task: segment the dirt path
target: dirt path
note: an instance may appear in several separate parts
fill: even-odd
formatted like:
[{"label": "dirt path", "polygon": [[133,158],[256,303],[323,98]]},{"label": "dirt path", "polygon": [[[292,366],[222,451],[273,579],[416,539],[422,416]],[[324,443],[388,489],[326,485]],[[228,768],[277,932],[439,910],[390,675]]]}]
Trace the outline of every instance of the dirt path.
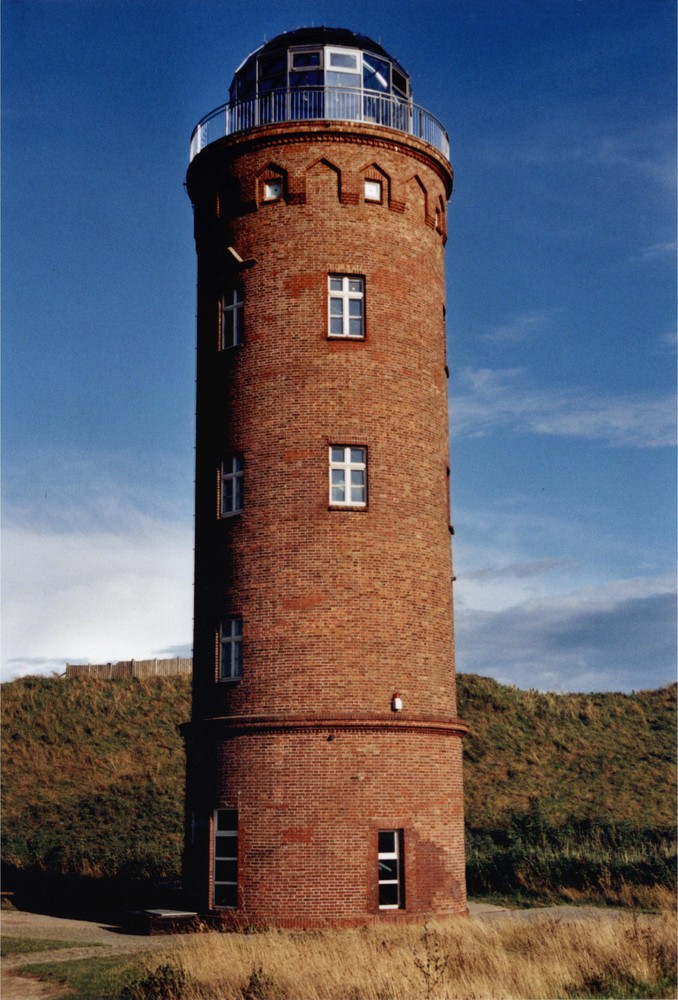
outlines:
[{"label": "dirt path", "polygon": [[76,946],[61,949],[15,955],[3,959],[0,985],[2,1000],[48,1000],[66,995],[68,990],[28,977],[16,974],[23,966],[50,962],[69,961],[87,958],[99,958],[144,951],[168,945],[168,937],[151,937],[123,934],[115,927],[91,921],[65,919],[15,910],[2,911],[2,935],[7,938],[12,937],[34,938],[64,941]]}]

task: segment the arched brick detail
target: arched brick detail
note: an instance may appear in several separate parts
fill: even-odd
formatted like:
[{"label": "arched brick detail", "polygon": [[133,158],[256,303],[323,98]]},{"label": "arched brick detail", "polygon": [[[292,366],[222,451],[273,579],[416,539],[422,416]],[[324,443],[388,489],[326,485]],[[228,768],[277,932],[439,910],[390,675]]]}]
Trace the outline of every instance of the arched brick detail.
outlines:
[{"label": "arched brick detail", "polygon": [[261,205],[264,200],[264,185],[266,181],[280,180],[283,187],[283,199],[286,199],[288,194],[288,178],[286,169],[274,162],[270,162],[264,168],[260,170],[256,177],[256,196],[257,204]]},{"label": "arched brick detail", "polygon": [[329,160],[323,157],[318,159],[309,165],[305,172],[305,193],[307,202],[316,194],[321,201],[335,199],[340,202],[342,198],[342,172],[340,168]]},{"label": "arched brick detail", "polygon": [[406,186],[406,211],[420,217],[425,224],[435,230],[435,211],[431,209],[429,194],[427,187],[422,180],[419,174],[415,174],[408,179]]},{"label": "arched brick detail", "polygon": [[374,161],[364,167],[360,172],[360,183],[363,188],[361,195],[362,200],[366,200],[364,197],[364,180],[372,180],[380,182],[382,186],[382,204],[389,206],[391,202],[391,176]]}]

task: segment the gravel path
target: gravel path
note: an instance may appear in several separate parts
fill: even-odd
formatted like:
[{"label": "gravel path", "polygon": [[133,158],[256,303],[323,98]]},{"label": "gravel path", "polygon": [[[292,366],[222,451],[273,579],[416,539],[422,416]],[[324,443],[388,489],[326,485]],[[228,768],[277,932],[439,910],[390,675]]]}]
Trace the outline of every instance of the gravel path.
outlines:
[{"label": "gravel path", "polygon": [[115,927],[91,921],[66,919],[14,910],[2,911],[2,936],[7,937],[25,937],[65,941],[76,946],[63,949],[29,953],[3,958],[0,984],[2,1000],[45,1000],[62,996],[69,991],[25,976],[17,976],[17,971],[24,965],[92,958],[99,958],[144,951],[168,945],[168,937],[152,937],[124,934]]}]

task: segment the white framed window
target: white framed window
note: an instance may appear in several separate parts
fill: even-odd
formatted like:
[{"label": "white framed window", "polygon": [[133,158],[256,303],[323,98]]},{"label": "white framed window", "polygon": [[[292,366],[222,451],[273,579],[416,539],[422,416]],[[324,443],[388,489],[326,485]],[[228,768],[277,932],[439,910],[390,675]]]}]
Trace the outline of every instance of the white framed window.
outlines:
[{"label": "white framed window", "polygon": [[218,669],[218,681],[228,681],[237,680],[242,677],[242,656],[243,624],[241,616],[234,616],[226,618],[221,624],[219,632]]},{"label": "white framed window", "polygon": [[344,48],[337,48],[325,47],[325,85],[329,87],[352,88],[360,88],[362,83],[361,64],[361,51]]},{"label": "white framed window", "polygon": [[363,277],[344,275],[328,275],[328,324],[330,337],[341,337],[357,339],[364,339],[365,333],[365,321],[364,298],[365,283]]},{"label": "white framed window", "polygon": [[404,909],[403,831],[399,830],[378,831],[378,867],[379,909]]},{"label": "white framed window", "polygon": [[263,186],[263,195],[264,201],[273,201],[280,200],[283,195],[283,183],[281,178],[275,178],[264,181]]},{"label": "white framed window", "polygon": [[220,321],[220,345],[222,350],[241,345],[243,340],[244,298],[241,288],[233,288],[224,293],[221,300]]},{"label": "white framed window", "polygon": [[213,902],[214,908],[238,908],[238,813],[236,809],[218,809],[214,811],[213,822],[214,839]]},{"label": "white framed window", "polygon": [[290,50],[290,69],[297,70],[318,69],[322,67],[322,49],[304,49]]},{"label": "white framed window", "polygon": [[382,182],[378,180],[365,179],[364,184],[364,196],[366,201],[382,202]]},{"label": "white framed window", "polygon": [[363,447],[336,445],[330,445],[329,450],[330,502],[331,506],[364,507],[367,501],[367,449]]},{"label": "white framed window", "polygon": [[220,496],[219,511],[221,517],[227,517],[242,511],[243,507],[244,462],[243,455],[233,455],[222,462],[220,473]]}]

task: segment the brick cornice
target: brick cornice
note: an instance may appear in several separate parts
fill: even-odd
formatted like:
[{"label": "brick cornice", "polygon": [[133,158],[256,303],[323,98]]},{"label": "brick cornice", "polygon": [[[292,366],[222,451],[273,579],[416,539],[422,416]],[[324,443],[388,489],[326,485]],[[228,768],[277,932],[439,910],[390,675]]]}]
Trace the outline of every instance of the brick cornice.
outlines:
[{"label": "brick cornice", "polygon": [[410,732],[465,737],[470,725],[460,718],[447,719],[422,717],[405,719],[388,716],[365,718],[354,717],[332,718],[257,716],[221,716],[186,722],[179,727],[185,737],[190,738],[199,729],[206,727],[217,730],[222,737],[263,733],[283,733],[336,732],[340,731],[355,732]]},{"label": "brick cornice", "polygon": [[228,136],[209,144],[192,160],[187,173],[187,184],[190,192],[192,175],[203,166],[207,167],[213,157],[220,158],[225,150],[231,155],[252,152],[260,149],[312,142],[350,144],[386,149],[400,154],[405,153],[414,159],[433,168],[441,178],[449,199],[454,181],[452,169],[446,158],[434,147],[417,137],[404,132],[373,125],[328,120],[289,122],[261,126]]}]

